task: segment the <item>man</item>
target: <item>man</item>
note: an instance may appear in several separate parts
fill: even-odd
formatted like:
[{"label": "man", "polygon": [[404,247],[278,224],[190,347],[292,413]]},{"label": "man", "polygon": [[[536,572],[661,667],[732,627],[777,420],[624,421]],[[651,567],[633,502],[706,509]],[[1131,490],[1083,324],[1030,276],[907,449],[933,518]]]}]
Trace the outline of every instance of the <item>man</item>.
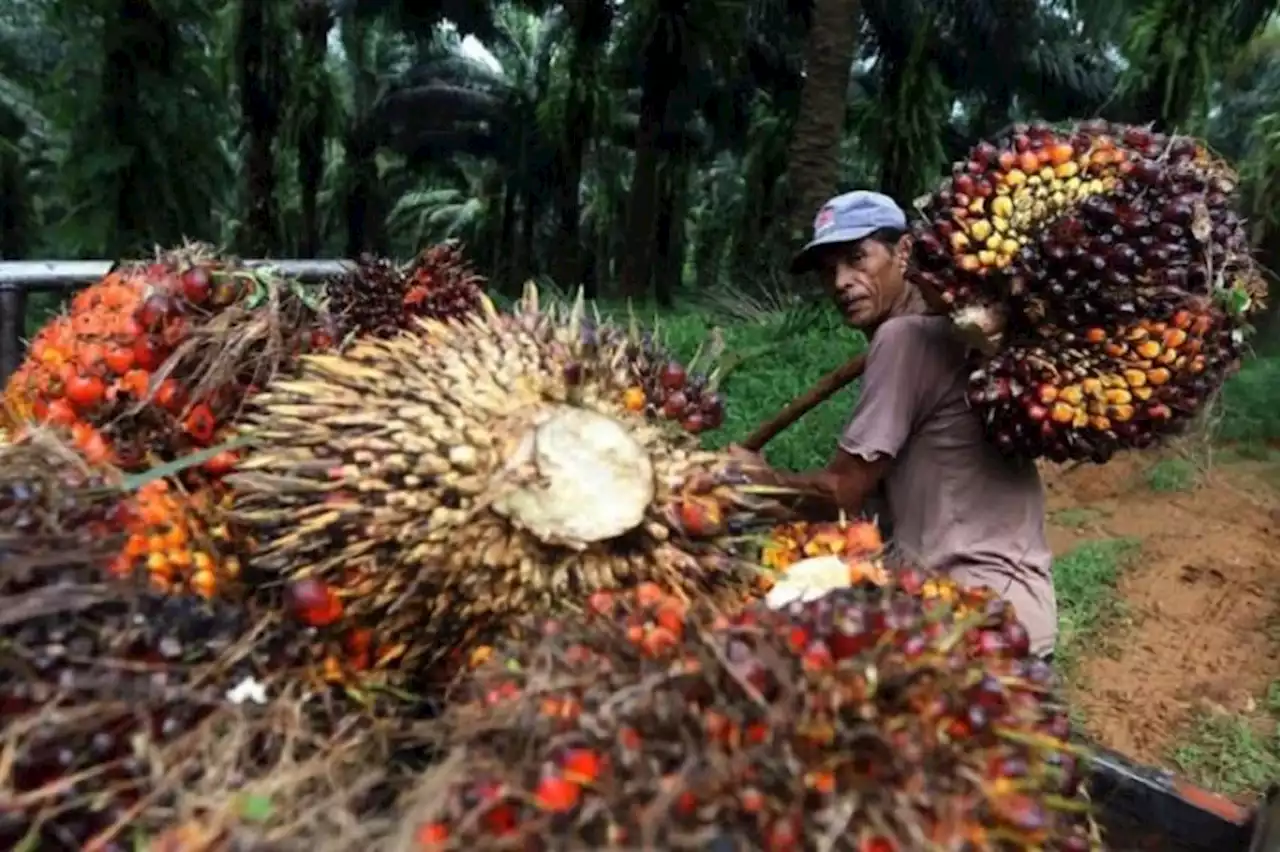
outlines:
[{"label": "man", "polygon": [[980,419],[967,407],[966,390],[971,363],[964,345],[952,334],[948,318],[928,315],[921,295],[905,277],[912,247],[904,213],[888,196],[861,190],[833,198],[817,213],[812,241],[796,256],[791,272],[821,271],[846,321],[866,334],[870,342],[860,398],[827,468],[800,474],[774,472],[776,482],[814,490],[850,514],[858,512],[883,487],[895,547],[905,557],[971,586],[987,585],[1011,603],[1030,633],[1033,653],[1051,658],[1056,634],[1056,608],[1051,575],[1051,553],[1045,538],[1043,488],[1034,462],[1005,459],[984,437]]}]

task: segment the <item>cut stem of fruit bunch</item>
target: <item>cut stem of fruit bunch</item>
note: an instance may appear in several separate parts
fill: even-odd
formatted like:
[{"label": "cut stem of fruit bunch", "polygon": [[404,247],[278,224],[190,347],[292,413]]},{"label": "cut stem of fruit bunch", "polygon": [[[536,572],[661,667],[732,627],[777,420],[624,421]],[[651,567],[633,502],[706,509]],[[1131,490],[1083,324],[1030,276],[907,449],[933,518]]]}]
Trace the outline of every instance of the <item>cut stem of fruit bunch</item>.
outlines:
[{"label": "cut stem of fruit bunch", "polygon": [[1029,655],[1026,631],[989,592],[962,589],[941,580],[951,594],[926,597],[897,585],[847,590],[779,612],[757,605],[709,624],[698,610],[647,585],[629,595],[593,595],[589,619],[530,621],[523,634],[534,639],[503,647],[466,682],[445,722],[454,752],[425,780],[415,820],[418,850],[513,848],[846,850],[999,849],[1089,850],[1101,848],[1082,793],[1084,759],[1066,743],[1070,727],[1066,709],[1052,699],[1050,667]]},{"label": "cut stem of fruit bunch", "polygon": [[1250,253],[1244,221],[1237,208],[1235,173],[1195,139],[1160,135],[1146,128],[1088,122],[1064,128],[1021,124],[996,141],[978,144],[922,209],[925,218],[916,229],[914,278],[936,309],[950,314],[962,331],[990,360],[973,373],[970,398],[997,444],[1011,455],[1105,461],[1117,450],[1148,447],[1196,416],[1240,358],[1249,317],[1260,308],[1265,286]]},{"label": "cut stem of fruit bunch", "polygon": [[251,403],[245,433],[256,448],[231,478],[238,495],[235,517],[258,539],[253,562],[258,569],[292,578],[292,604],[310,624],[373,629],[384,657],[432,660],[520,614],[573,606],[593,591],[653,580],[687,597],[737,601],[754,592],[761,573],[751,560],[740,557],[736,537],[753,522],[786,517],[785,508],[750,484],[750,471],[728,456],[699,450],[692,436],[662,421],[652,422],[627,402],[632,383],[625,336],[586,326],[581,298],[569,311],[537,308],[532,289],[517,316],[500,315],[486,300],[484,316],[458,323],[422,322],[418,335],[359,341],[343,354],[303,357],[298,377],[277,382]]}]

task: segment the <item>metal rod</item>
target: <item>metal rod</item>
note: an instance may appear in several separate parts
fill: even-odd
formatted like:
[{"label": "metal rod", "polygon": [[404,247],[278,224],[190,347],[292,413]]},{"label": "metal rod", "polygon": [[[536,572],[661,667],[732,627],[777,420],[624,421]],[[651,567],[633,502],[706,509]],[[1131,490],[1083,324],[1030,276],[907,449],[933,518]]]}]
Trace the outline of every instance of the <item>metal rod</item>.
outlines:
[{"label": "metal rod", "polygon": [[[111,261],[96,260],[80,261],[0,261],[0,285],[15,284],[27,291],[53,291],[70,289],[98,279],[106,275],[115,264]],[[267,260],[257,259],[244,262],[251,267],[270,265],[285,276],[305,281],[316,281],[342,274],[353,265],[345,260],[284,259],[280,260]]]},{"label": "metal rod", "polygon": [[[52,260],[0,261],[0,388],[20,366],[25,353],[24,332],[27,294],[33,292],[61,292],[73,290],[104,277],[116,263],[103,260],[74,261]],[[346,260],[287,259],[267,260],[257,259],[243,262],[250,267],[269,265],[285,276],[309,283],[316,282],[340,275],[351,268],[351,262]]]}]

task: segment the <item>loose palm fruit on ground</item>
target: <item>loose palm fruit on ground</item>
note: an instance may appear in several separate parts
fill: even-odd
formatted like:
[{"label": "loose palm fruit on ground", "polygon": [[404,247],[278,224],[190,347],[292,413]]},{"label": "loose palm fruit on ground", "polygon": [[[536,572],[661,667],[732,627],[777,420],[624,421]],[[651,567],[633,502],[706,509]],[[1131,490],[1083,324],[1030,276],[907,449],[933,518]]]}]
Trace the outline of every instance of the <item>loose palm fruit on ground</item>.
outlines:
[{"label": "loose palm fruit on ground", "polygon": [[256,570],[290,579],[305,620],[318,625],[369,628],[405,661],[447,655],[459,642],[522,613],[573,605],[594,591],[654,580],[687,596],[734,600],[751,593],[761,569],[738,550],[740,534],[752,523],[769,524],[788,517],[786,507],[750,484],[751,471],[733,456],[699,450],[693,437],[664,423],[652,423],[626,403],[632,383],[623,346],[582,335],[582,301],[566,312],[532,310],[532,293],[519,315],[501,315],[486,301],[484,316],[454,323],[423,321],[418,332],[389,340],[363,339],[342,354],[304,357],[297,378],[278,381],[251,402],[243,433],[255,446],[230,479],[238,495],[235,517],[258,542],[250,563]]},{"label": "loose palm fruit on ground", "polygon": [[1242,354],[1242,336],[1226,314],[1206,297],[1192,297],[1152,307],[1146,316],[1121,323],[1072,331],[1042,325],[1034,339],[1007,347],[972,375],[968,400],[984,421],[989,437],[1006,453],[1026,457],[1045,457],[1057,461],[1078,460],[1107,461],[1117,450],[1149,448],[1163,436],[1177,432],[1201,412]]},{"label": "loose palm fruit on ground", "polygon": [[961,617],[939,596],[928,598],[893,586],[848,590],[778,612],[757,606],[710,623],[671,596],[631,597],[631,612],[617,613],[615,601],[593,601],[586,619],[543,621],[540,640],[505,646],[466,683],[444,721],[453,754],[426,779],[413,821],[418,849],[612,849],[911,850],[923,848],[1086,850],[1102,848],[1082,794],[1083,759],[1066,741],[1070,726],[1066,708],[1052,699],[1050,667],[1029,656],[1027,634],[1008,607],[984,590],[950,589],[971,604]]},{"label": "loose palm fruit on ground", "polygon": [[326,289],[329,311],[333,313],[341,338],[356,338],[368,335],[386,338],[413,327],[415,317],[446,321],[480,313],[484,279],[474,271],[458,246],[453,243],[443,243],[425,249],[408,265],[401,267],[389,260],[365,256],[346,274],[327,282]]},{"label": "loose palm fruit on ground", "polygon": [[1226,294],[1252,311],[1258,306],[1262,281],[1248,252],[1248,240],[1236,205],[1234,172],[1193,139],[1158,135],[1144,128],[1089,122],[1069,127],[1019,126],[998,141],[978,145],[923,207],[925,219],[916,230],[916,278],[939,309],[951,312],[963,326],[986,329],[1007,324],[1015,334],[1045,321],[1072,330],[1093,322],[1111,322],[1143,315],[1152,297],[1171,290],[1184,295]]}]

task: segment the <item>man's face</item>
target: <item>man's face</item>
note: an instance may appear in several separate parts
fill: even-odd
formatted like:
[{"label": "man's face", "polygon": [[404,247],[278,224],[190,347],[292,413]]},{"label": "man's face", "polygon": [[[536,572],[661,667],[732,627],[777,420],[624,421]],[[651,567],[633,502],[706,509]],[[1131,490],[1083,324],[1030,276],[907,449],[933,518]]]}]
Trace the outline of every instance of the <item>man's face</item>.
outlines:
[{"label": "man's face", "polygon": [[909,237],[904,237],[895,245],[869,239],[833,248],[823,261],[824,275],[838,308],[849,324],[856,328],[865,328],[877,325],[887,318],[894,306],[901,298],[905,289],[904,276],[909,247]]}]

